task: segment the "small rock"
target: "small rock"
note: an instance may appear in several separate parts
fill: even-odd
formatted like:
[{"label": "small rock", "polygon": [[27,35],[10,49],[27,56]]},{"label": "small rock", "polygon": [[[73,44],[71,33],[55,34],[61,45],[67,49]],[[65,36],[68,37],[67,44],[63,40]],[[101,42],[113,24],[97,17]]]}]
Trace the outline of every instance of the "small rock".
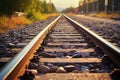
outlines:
[{"label": "small rock", "polygon": [[55,73],[58,69],[58,67],[56,66],[54,66],[50,68],[50,72]]},{"label": "small rock", "polygon": [[16,45],[12,43],[8,43],[9,46],[14,46]]},{"label": "small rock", "polygon": [[88,69],[86,69],[82,72],[86,73],[90,73],[90,70]]},{"label": "small rock", "polygon": [[95,65],[89,64],[89,68],[91,69],[95,69],[97,67],[93,66]]},{"label": "small rock", "polygon": [[80,54],[75,54],[71,57],[74,58],[82,58],[82,55]]},{"label": "small rock", "polygon": [[53,65],[53,64],[50,63],[46,65],[50,68],[50,72],[57,72],[55,71],[59,68],[58,67]]},{"label": "small rock", "polygon": [[34,80],[36,73],[37,75],[37,70],[32,69],[30,70],[26,70],[24,74],[20,77],[20,80]]},{"label": "small rock", "polygon": [[16,44],[20,42],[17,40],[12,42],[14,43],[12,44]]},{"label": "small rock", "polygon": [[50,69],[48,66],[42,65],[38,67],[38,72],[41,73],[47,73],[51,70]]},{"label": "small rock", "polygon": [[78,53],[81,54],[81,55],[83,58],[91,56],[90,55],[90,53],[86,53],[88,52],[84,53]]},{"label": "small rock", "polygon": [[79,53],[75,50],[73,50],[69,52],[69,55],[72,56],[76,54],[77,54]]},{"label": "small rock", "polygon": [[35,75],[39,72],[37,70],[33,69],[28,69],[30,70],[26,70],[32,73],[34,75]]},{"label": "small rock", "polygon": [[80,73],[80,71],[78,70],[74,70],[71,72],[76,73]]},{"label": "small rock", "polygon": [[63,45],[63,48],[66,49],[70,47],[71,46],[65,45]]},{"label": "small rock", "polygon": [[49,63],[46,65],[50,68],[54,66],[53,64]]},{"label": "small rock", "polygon": [[65,69],[63,67],[59,67],[56,71],[56,73],[67,73]]},{"label": "small rock", "polygon": [[75,66],[73,65],[66,65],[68,66],[64,66],[64,69],[68,72],[72,72],[75,68]]},{"label": "small rock", "polygon": [[39,64],[34,63],[30,63],[28,69],[37,69],[38,65]]},{"label": "small rock", "polygon": [[102,73],[102,69],[101,71],[98,67],[95,72],[98,73]]},{"label": "small rock", "polygon": [[38,66],[44,65],[44,63],[40,62],[36,64],[38,64]]},{"label": "small rock", "polygon": [[35,63],[39,62],[40,57],[37,55],[35,55],[31,60],[31,62],[35,62]]},{"label": "small rock", "polygon": [[96,71],[96,69],[91,69],[90,71],[91,73],[95,73]]},{"label": "small rock", "polygon": [[81,65],[81,70],[82,72],[86,70],[88,70],[88,66]]},{"label": "small rock", "polygon": [[75,66],[75,70],[80,70],[81,66],[78,64],[73,65]]},{"label": "small rock", "polygon": [[71,56],[67,56],[64,58],[69,58],[67,59],[73,58]]},{"label": "small rock", "polygon": [[15,44],[11,43],[8,43],[8,47],[11,48],[15,47]]},{"label": "small rock", "polygon": [[43,56],[45,58],[56,58],[56,55],[55,54],[43,53],[39,56]]},{"label": "small rock", "polygon": [[63,58],[64,56],[64,54],[62,53],[57,53],[57,57]]}]

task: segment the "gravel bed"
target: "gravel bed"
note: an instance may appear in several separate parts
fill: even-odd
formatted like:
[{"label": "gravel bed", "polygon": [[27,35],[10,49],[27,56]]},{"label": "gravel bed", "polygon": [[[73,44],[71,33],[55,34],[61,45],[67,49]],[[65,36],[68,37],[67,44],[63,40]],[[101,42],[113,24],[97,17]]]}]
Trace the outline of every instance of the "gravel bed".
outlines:
[{"label": "gravel bed", "polygon": [[110,19],[106,19],[94,17],[91,17],[83,15],[78,15],[74,16],[70,16],[71,18],[82,24],[86,26],[97,33],[103,36],[105,37],[103,38],[110,39],[112,43],[115,43],[119,48],[120,46],[120,21],[118,21]]},{"label": "gravel bed", "polygon": [[[52,17],[46,20],[35,22],[31,24],[27,25],[24,25],[24,27],[17,29],[11,30],[6,33],[2,34],[0,34],[0,57],[11,57],[15,55],[17,53],[11,50],[11,49],[15,47],[13,46],[15,46],[19,43],[25,43],[26,40],[30,41],[34,36],[36,35],[44,28],[56,18],[54,17]],[[28,39],[28,37],[32,36],[30,37],[33,37],[30,39]]]}]

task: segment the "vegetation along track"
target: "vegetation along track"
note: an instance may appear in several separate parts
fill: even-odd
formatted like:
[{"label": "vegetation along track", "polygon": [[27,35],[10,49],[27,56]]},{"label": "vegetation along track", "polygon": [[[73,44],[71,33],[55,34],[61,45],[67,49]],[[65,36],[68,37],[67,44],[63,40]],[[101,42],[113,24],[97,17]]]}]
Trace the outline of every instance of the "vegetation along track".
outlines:
[{"label": "vegetation along track", "polygon": [[80,24],[79,24],[75,21],[64,15],[61,15],[57,18],[43,30],[19,53],[7,64],[1,69],[0,78],[4,80],[4,79],[11,80],[15,80],[19,78],[21,80],[34,80],[32,79],[39,80],[94,80],[110,80],[114,79],[115,80],[120,79],[119,74],[120,76],[120,71],[119,69],[120,65],[119,60],[120,62],[120,50],[109,42],[96,34]]}]

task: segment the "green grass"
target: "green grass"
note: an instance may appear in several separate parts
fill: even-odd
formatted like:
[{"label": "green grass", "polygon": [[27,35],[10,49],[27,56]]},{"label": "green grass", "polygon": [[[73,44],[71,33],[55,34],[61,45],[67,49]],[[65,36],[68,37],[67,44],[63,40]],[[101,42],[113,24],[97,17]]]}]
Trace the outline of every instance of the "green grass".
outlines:
[{"label": "green grass", "polygon": [[57,14],[56,13],[50,14],[43,14],[39,12],[34,11],[36,10],[30,10],[32,11],[28,11],[26,17],[31,20],[34,21],[44,20],[51,16],[57,16]]}]

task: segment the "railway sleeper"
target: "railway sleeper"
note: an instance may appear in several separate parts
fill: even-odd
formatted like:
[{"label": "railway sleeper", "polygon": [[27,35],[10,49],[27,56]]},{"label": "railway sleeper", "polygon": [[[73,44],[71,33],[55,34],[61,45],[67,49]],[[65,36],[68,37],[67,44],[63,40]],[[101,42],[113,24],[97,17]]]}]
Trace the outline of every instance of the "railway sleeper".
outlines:
[{"label": "railway sleeper", "polygon": [[[30,78],[28,77],[32,77],[32,79],[39,80],[82,80],[94,80],[92,79],[99,80],[117,80],[118,77],[119,79],[120,70],[105,53],[103,53],[102,49],[93,42],[82,30],[78,29],[79,28],[73,29],[74,28],[68,29],[68,28],[72,27],[72,24],[67,21],[68,20],[63,17],[60,18],[63,20],[58,20],[58,22],[53,29],[47,36],[43,42],[40,48],[36,51],[35,55],[27,67],[27,68],[24,74],[21,78],[21,80],[26,80]],[[80,40],[84,39],[85,41],[84,43],[80,42],[78,43],[74,41],[74,43],[69,43],[69,40],[73,40],[74,39]],[[78,34],[81,33],[79,37],[81,37],[82,38],[74,37],[68,34]],[[62,44],[62,40],[66,40],[66,42]],[[66,34],[67,36],[60,36]],[[56,42],[53,40],[56,40],[60,42]],[[65,29],[66,27],[66,30],[63,30],[63,28]],[[27,75],[29,76],[25,77],[27,73]],[[68,39],[68,43],[67,44],[67,39]],[[77,29],[79,30],[81,31],[77,31]],[[57,36],[54,35],[57,34]],[[69,37],[67,38],[68,35]],[[58,35],[59,33],[60,35]]]}]

